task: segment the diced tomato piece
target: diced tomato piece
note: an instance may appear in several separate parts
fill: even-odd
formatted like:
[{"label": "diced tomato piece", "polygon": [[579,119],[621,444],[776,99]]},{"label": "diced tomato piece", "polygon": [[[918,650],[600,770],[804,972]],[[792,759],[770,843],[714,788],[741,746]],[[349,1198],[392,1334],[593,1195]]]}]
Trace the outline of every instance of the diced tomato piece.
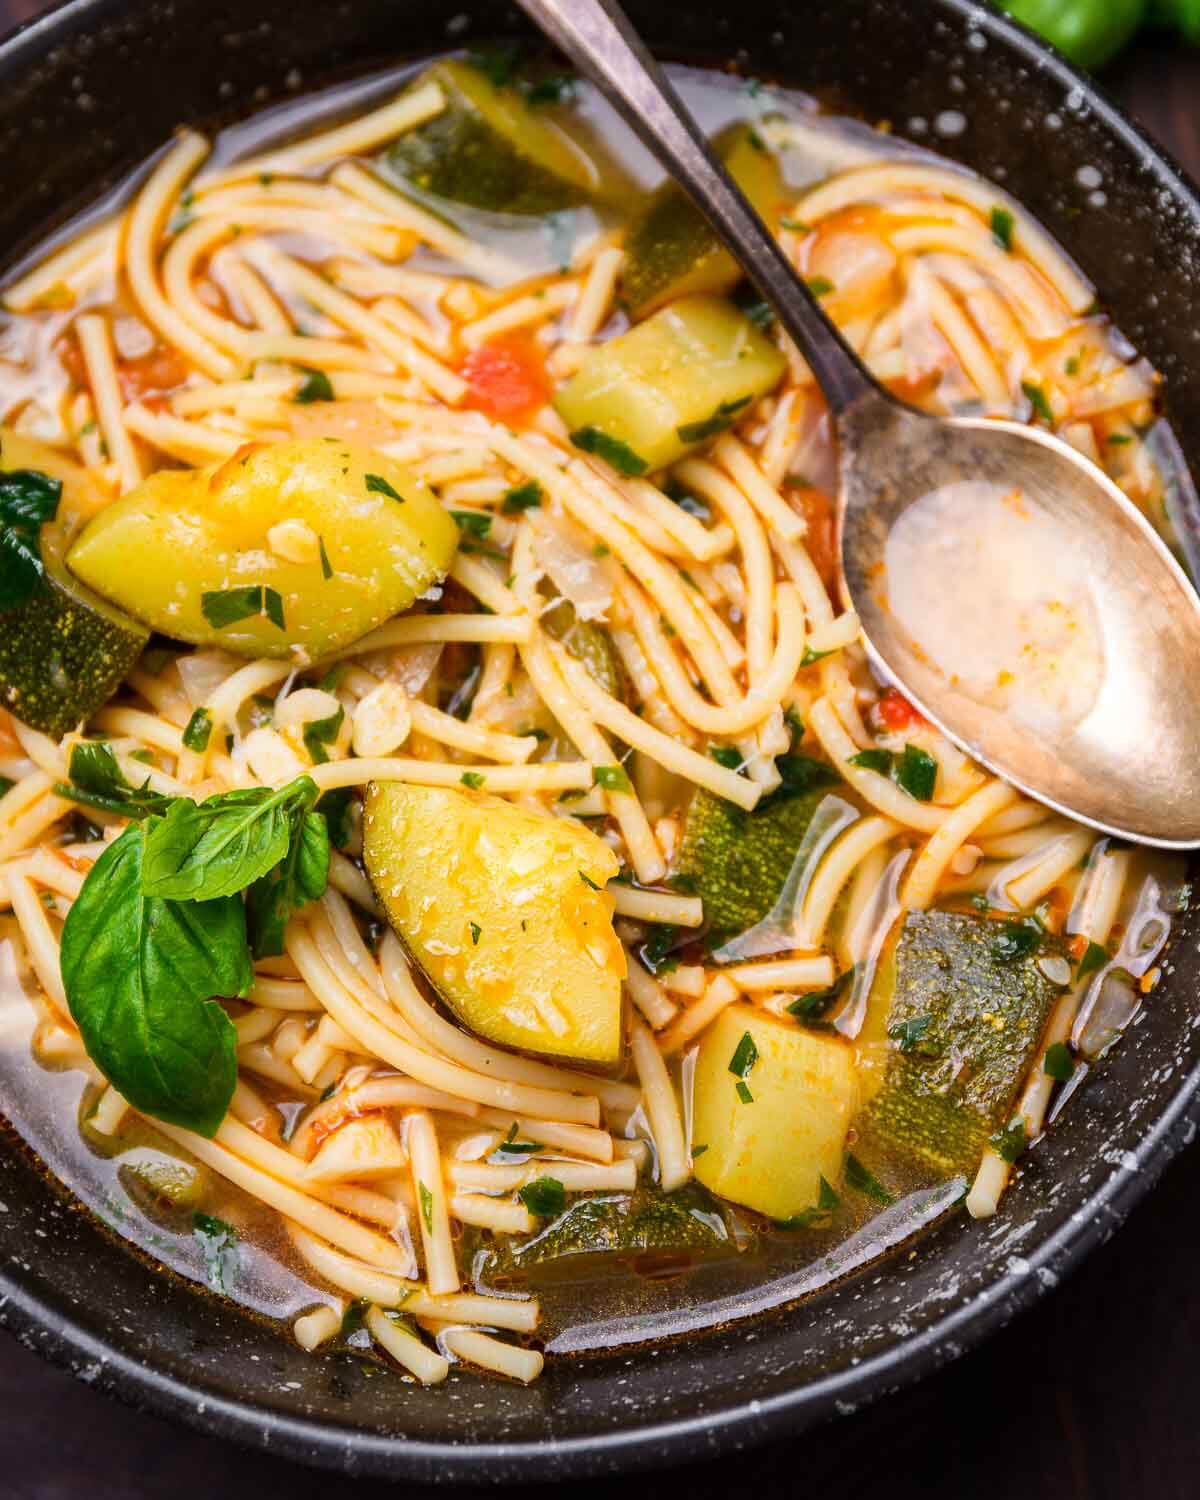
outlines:
[{"label": "diced tomato piece", "polygon": [[918,710],[894,687],[888,687],[879,700],[877,707],[879,717],[888,730],[900,732],[925,722]]},{"label": "diced tomato piece", "polygon": [[805,519],[807,529],[803,541],[811,559],[827,591],[832,594],[837,582],[836,523],[835,507],[829,497],[819,490],[807,486],[800,488],[793,487],[788,491],[794,507],[799,510]]},{"label": "diced tomato piece", "polygon": [[540,349],[528,338],[511,337],[494,340],[468,352],[457,369],[470,388],[465,404],[504,422],[518,422],[531,416],[547,402],[552,391]]},{"label": "diced tomato piece", "polygon": [[163,396],[184,384],[189,374],[189,368],[185,360],[173,348],[159,346],[137,359],[120,361],[117,365],[117,375],[123,398],[128,402]]}]

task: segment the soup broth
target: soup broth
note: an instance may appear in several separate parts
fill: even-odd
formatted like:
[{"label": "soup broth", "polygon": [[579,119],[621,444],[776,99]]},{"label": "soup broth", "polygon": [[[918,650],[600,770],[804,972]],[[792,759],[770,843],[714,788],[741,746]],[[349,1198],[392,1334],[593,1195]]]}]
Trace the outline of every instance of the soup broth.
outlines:
[{"label": "soup broth", "polygon": [[[544,1359],[664,1337],[765,1311],[875,1260],[951,1210],[987,1218],[1052,1117],[1153,995],[1172,919],[1188,899],[1181,860],[1122,846],[1023,797],[973,763],[872,672],[837,587],[832,424],[808,368],[704,224],[587,84],[504,48],[356,82],[207,137],[185,128],[111,201],[12,274],[0,294],[0,689],[0,863],[4,1111],[52,1172],[114,1231],[168,1268],[275,1320],[307,1349],[347,1348],[427,1383],[459,1363],[530,1381]],[[822,305],[884,386],[923,409],[1043,422],[1106,470],[1186,560],[1175,507],[1193,494],[1160,410],[1160,380],[1099,311],[1095,290],[1020,206],[992,184],[778,87],[680,68],[674,82]],[[1056,578],[1023,578],[1008,636],[955,633],[960,600],[901,566],[907,537],[893,536],[903,608],[983,694],[1003,695],[1007,656],[1055,633]],[[1082,669],[1011,709],[1042,733],[1095,689]],[[988,538],[955,538],[949,491],[919,524],[1003,559],[1004,496]]]}]

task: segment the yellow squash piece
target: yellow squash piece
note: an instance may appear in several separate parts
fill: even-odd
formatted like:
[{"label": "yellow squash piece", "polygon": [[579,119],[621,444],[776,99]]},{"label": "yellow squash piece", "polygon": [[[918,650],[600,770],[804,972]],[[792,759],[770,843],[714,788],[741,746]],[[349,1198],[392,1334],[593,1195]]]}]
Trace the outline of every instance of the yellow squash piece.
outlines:
[{"label": "yellow squash piece", "polygon": [[457,543],[457,528],[434,496],[405,469],[375,451],[338,440],[313,439],[249,446],[222,463],[197,470],[161,470],[94,517],[67,554],[67,567],[84,583],[154,629],[181,641],[219,646],[238,655],[314,659],[351,642],[403,610],[447,572]]},{"label": "yellow squash piece", "polygon": [[784,355],[741,311],[720,297],[696,296],[676,300],[624,334],[591,348],[573,378],[558,392],[554,403],[575,445],[602,458],[627,475],[635,476],[670,465],[744,416],[754,401],[774,388],[787,368]]},{"label": "yellow squash piece", "polygon": [[858,1105],[858,1088],[852,1048],[844,1041],[814,1033],[744,1003],[728,1007],[705,1033],[699,1047],[694,1078],[693,1141],[695,1176],[714,1193],[782,1221],[818,1205],[822,1177],[835,1189],[840,1178],[848,1127]]},{"label": "yellow squash piece", "polygon": [[365,865],[393,928],[440,995],[466,1025],[480,1035],[500,1044],[585,1063],[610,1066],[620,1054],[624,952],[611,926],[615,902],[603,887],[619,871],[616,856],[599,838],[575,822],[524,808],[484,793],[392,783],[372,783],[366,795],[363,829]]}]

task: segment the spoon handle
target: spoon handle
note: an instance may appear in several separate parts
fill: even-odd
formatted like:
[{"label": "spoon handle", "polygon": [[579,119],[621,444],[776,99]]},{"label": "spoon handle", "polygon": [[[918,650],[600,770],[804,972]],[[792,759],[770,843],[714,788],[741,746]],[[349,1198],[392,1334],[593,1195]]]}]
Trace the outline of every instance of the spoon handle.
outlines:
[{"label": "spoon handle", "polygon": [[766,226],[712,152],[701,131],[615,0],[518,0],[523,10],[602,92],[645,145],[687,193],[775,310],[783,327],[803,353],[835,416],[862,397],[885,394],[826,317]]}]

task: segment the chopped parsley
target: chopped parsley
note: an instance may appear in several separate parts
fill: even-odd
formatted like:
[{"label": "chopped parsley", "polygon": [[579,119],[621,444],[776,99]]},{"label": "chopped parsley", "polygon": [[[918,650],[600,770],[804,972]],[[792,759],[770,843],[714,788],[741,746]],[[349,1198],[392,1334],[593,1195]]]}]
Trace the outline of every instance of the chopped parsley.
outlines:
[{"label": "chopped parsley", "polygon": [[1014,220],[1012,212],[1001,206],[994,206],[991,211],[990,218],[990,226],[993,237],[1004,250],[1011,253],[1014,247],[1013,237],[1014,233]]},{"label": "chopped parsley", "polygon": [[489,536],[493,518],[489,513],[474,511],[452,510],[450,514],[463,534],[482,540]]},{"label": "chopped parsley", "polygon": [[648,463],[624,442],[592,424],[571,432],[570,440],[574,446],[603,459],[619,472],[630,477],[637,477],[645,473],[648,467]]},{"label": "chopped parsley", "polygon": [[326,581],[332,578],[334,572],[327,553],[323,537],[318,537],[319,551],[319,558],[323,577]]},{"label": "chopped parsley", "polygon": [[486,782],[483,774],[479,772],[468,771],[461,774],[460,781],[462,784],[473,790],[478,790],[482,788]]},{"label": "chopped parsley", "polygon": [[421,1215],[427,1233],[433,1235],[433,1194],[423,1181],[418,1181],[418,1187]]},{"label": "chopped parsley", "polygon": [[482,927],[474,921],[469,921],[468,925],[470,930],[473,945],[478,946],[482,931]]},{"label": "chopped parsley", "polygon": [[822,276],[814,276],[806,279],[806,286],[813,297],[819,299],[835,291],[835,286],[830,280]]},{"label": "chopped parsley", "polygon": [[676,428],[676,434],[682,442],[690,444],[704,441],[729,427],[735,415],[751,401],[750,395],[720,403],[709,417],[696,422],[681,425]]},{"label": "chopped parsley", "polygon": [[262,584],[201,593],[201,610],[207,622],[216,629],[222,629],[246,619],[264,614],[279,629],[285,629],[283,602],[279,592]]},{"label": "chopped parsley", "polygon": [[542,486],[535,480],[531,480],[523,484],[507,490],[503,497],[500,508],[503,514],[517,514],[527,510],[541,507],[543,496]]},{"label": "chopped parsley", "polygon": [[187,749],[200,754],[207,749],[212,730],[212,717],[208,708],[200,707],[193,712],[182,734],[182,742]]},{"label": "chopped parsley", "polygon": [[594,891],[600,891],[602,887],[594,881],[583,871],[579,869],[578,873],[581,880],[585,885]]},{"label": "chopped parsley", "polygon": [[848,760],[848,764],[888,776],[903,790],[916,800],[926,802],[932,798],[936,785],[938,766],[936,759],[915,745],[907,744],[900,755],[879,747],[871,747],[858,752]]},{"label": "chopped parsley", "polygon": [[717,764],[728,770],[739,771],[744,763],[742,754],[736,747],[725,745],[710,745],[709,750],[709,755]]},{"label": "chopped parsley", "polygon": [[1093,941],[1089,941],[1079,961],[1076,973],[1077,980],[1085,977],[1107,963],[1109,955],[1105,947]]},{"label": "chopped parsley", "polygon": [[880,1182],[869,1169],[860,1162],[854,1155],[850,1154],[845,1159],[845,1179],[846,1185],[882,1206],[889,1206],[895,1202],[894,1197]]},{"label": "chopped parsley", "polygon": [[292,397],[292,401],[297,404],[309,404],[317,402],[329,402],[335,399],[333,388],[328,376],[324,371],[313,369],[303,369],[304,379]]},{"label": "chopped parsley", "polygon": [[787,1005],[787,1012],[803,1024],[815,1027],[826,1024],[823,1018],[851,984],[856,973],[856,966],[852,966],[837,977],[831,985],[796,998]]},{"label": "chopped parsley", "polygon": [[1047,1049],[1043,1064],[1043,1072],[1054,1081],[1066,1082],[1073,1076],[1075,1069],[1075,1060],[1068,1046],[1062,1041],[1054,1043]]},{"label": "chopped parsley", "polygon": [[998,961],[1007,963],[1018,961],[1029,956],[1040,946],[1042,933],[1039,924],[1029,919],[1012,921],[1001,924],[997,933],[992,939],[989,948],[992,957]]},{"label": "chopped parsley", "polygon": [[758,1050],[750,1031],[745,1031],[740,1039],[728,1063],[728,1071],[738,1078],[745,1078],[755,1065],[759,1056]]},{"label": "chopped parsley", "polygon": [[368,492],[382,494],[402,504],[403,498],[383,476],[368,472],[365,476],[365,487]]},{"label": "chopped parsley", "polygon": [[1052,425],[1054,420],[1053,413],[1048,400],[1041,386],[1033,383],[1022,381],[1021,386],[1022,391],[1031,404],[1035,416]]},{"label": "chopped parsley", "polygon": [[628,775],[622,767],[618,766],[599,765],[594,768],[594,775],[596,785],[607,791],[622,793],[632,793],[632,784]]},{"label": "chopped parsley", "polygon": [[345,708],[339,704],[337,711],[323,719],[310,721],[303,726],[302,733],[303,742],[314,764],[321,764],[327,762],[329,758],[326,747],[335,741],[345,718]]}]

